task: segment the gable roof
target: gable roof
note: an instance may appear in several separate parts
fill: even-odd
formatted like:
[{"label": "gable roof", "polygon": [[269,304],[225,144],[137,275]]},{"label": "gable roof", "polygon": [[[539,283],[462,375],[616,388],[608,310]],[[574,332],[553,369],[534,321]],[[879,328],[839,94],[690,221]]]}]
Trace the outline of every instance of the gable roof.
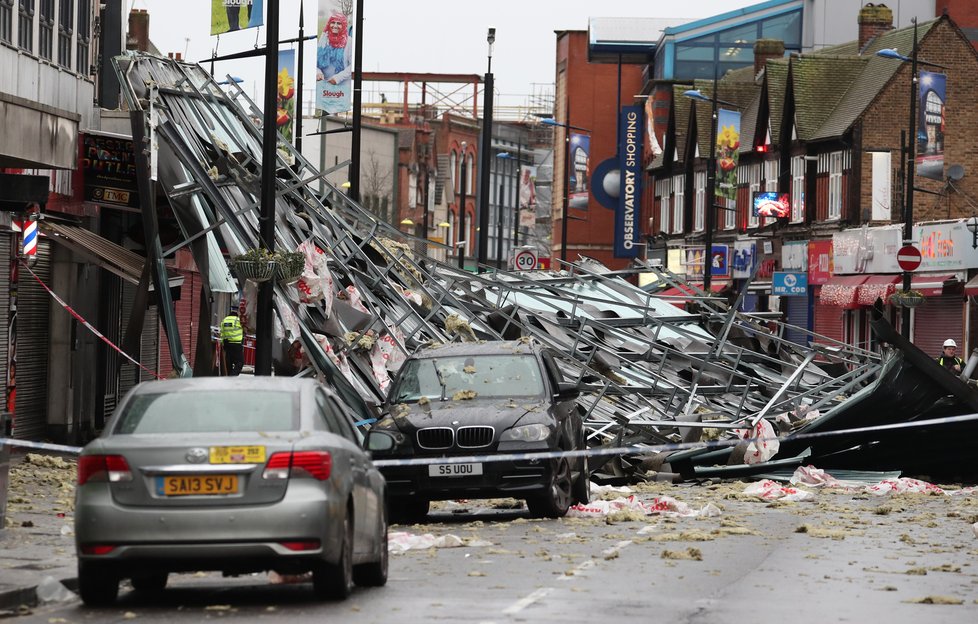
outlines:
[{"label": "gable roof", "polygon": [[831,56],[820,54],[802,56],[791,59],[791,77],[794,93],[795,115],[794,120],[798,139],[804,141],[811,140],[835,110],[846,95],[849,86],[859,79],[870,59],[864,56]]}]

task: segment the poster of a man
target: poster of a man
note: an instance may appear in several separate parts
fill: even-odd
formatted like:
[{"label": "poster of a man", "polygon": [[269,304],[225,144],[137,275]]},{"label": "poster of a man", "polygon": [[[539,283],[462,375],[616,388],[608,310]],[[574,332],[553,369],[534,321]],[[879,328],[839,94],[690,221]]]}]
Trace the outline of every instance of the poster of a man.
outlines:
[{"label": "poster of a man", "polygon": [[329,113],[338,113],[351,110],[351,91],[349,83],[352,73],[352,54],[350,16],[342,12],[333,0],[323,0],[320,4],[320,35],[317,48],[317,107]]}]

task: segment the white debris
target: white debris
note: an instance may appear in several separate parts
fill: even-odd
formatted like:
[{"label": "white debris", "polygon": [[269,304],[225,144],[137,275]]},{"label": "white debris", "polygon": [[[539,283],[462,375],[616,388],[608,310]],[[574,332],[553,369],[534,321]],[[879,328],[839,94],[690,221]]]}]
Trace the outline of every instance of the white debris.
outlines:
[{"label": "white debris", "polygon": [[750,485],[744,490],[743,494],[751,496],[756,496],[765,500],[804,501],[814,498],[814,494],[810,492],[791,487],[782,486],[770,479],[765,479],[761,481]]},{"label": "white debris", "polygon": [[73,600],[77,598],[76,594],[69,590],[60,582],[51,576],[45,576],[35,590],[37,598],[40,604],[46,604],[66,602]]},{"label": "white debris", "polygon": [[462,539],[457,536],[450,534],[437,537],[429,533],[419,535],[406,532],[390,532],[388,536],[388,551],[395,554],[403,553],[409,550],[422,550],[432,548],[453,548],[465,545]]}]

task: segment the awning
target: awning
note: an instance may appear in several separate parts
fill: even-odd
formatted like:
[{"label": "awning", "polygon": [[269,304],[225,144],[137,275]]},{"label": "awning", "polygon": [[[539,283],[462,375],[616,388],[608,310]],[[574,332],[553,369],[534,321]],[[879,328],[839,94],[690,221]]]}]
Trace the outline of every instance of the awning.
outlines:
[{"label": "awning", "polygon": [[830,305],[842,307],[846,309],[858,309],[857,297],[859,288],[870,276],[862,275],[840,275],[832,276],[821,288],[819,295],[819,304]]},{"label": "awning", "polygon": [[946,282],[954,283],[958,281],[958,277],[954,274],[936,273],[925,273],[921,274],[915,274],[912,276],[911,289],[920,291],[925,297],[936,296],[941,296],[944,290],[944,286]]},{"label": "awning", "polygon": [[978,274],[977,274],[969,280],[964,286],[964,294],[967,296],[978,295]]},{"label": "awning", "polygon": [[877,298],[882,298],[884,304],[888,302],[890,296],[895,292],[897,284],[901,282],[902,276],[898,274],[894,275],[880,274],[882,275],[870,275],[862,285],[858,287],[856,304],[863,306],[870,306],[874,304]]},{"label": "awning", "polygon": [[[138,286],[146,259],[142,256],[81,227],[46,221],[42,221],[40,228],[53,240],[86,257],[95,264],[131,283]],[[171,289],[183,284],[183,276],[170,270],[168,279]],[[151,282],[150,291],[154,290]]]}]

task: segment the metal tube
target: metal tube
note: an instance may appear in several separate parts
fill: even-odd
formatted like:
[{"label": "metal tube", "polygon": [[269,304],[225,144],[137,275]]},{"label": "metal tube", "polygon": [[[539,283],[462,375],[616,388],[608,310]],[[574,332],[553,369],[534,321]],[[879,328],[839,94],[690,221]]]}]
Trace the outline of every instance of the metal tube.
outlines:
[{"label": "metal tube", "polygon": [[[909,128],[906,157],[906,181],[903,241],[905,245],[911,244],[913,224],[913,203],[915,158],[917,138],[916,124],[917,82],[917,65],[918,47],[916,18],[914,21],[914,40],[911,58],[911,76]],[[901,335],[909,340],[911,331],[911,314],[905,308],[901,315]],[[902,283],[904,292],[910,290],[912,282],[912,273],[904,270]]]},{"label": "metal tube", "polygon": [[363,16],[363,0],[356,0],[356,13],[357,27],[354,52],[353,97],[353,131],[351,139],[351,162],[349,195],[355,202],[360,203],[360,174],[362,122],[362,74],[363,34],[364,21]]},{"label": "metal tube", "polygon": [[479,201],[479,228],[477,255],[477,271],[485,271],[488,261],[489,215],[489,205],[491,154],[493,119],[493,98],[494,78],[491,72],[491,56],[489,56],[490,70],[486,73],[484,84],[483,127],[479,170],[480,174]]}]

